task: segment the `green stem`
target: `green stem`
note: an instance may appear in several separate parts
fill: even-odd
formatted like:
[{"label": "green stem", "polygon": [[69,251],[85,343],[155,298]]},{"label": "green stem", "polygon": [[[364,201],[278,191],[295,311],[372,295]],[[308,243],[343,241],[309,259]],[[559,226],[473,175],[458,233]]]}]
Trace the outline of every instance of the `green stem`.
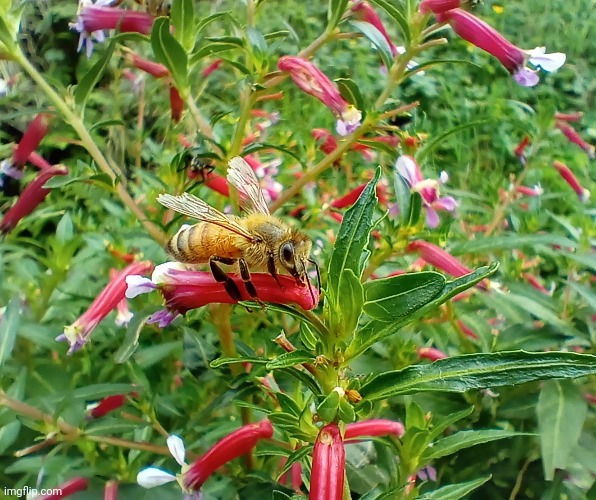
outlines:
[{"label": "green stem", "polygon": [[228,160],[240,154],[242,147],[242,142],[244,138],[246,126],[250,118],[250,112],[255,102],[254,95],[248,87],[246,87],[241,92],[240,99],[241,109],[235,129],[233,140],[228,152]]},{"label": "green stem", "polygon": [[15,60],[23,69],[37,84],[53,103],[80,138],[82,146],[86,149],[102,172],[108,175],[115,185],[116,192],[123,203],[136,217],[143,225],[149,234],[159,243],[165,244],[167,238],[164,232],[155,224],[149,220],[127,191],[125,186],[126,178],[118,167],[109,163],[96,145],[83,122],[73,111],[56,91],[45,81],[43,77],[20,51],[15,54]]},{"label": "green stem", "polygon": [[200,111],[197,106],[193,96],[190,94],[186,100],[186,102],[192,117],[196,124],[201,134],[210,139],[214,139],[213,131],[207,120],[203,117]]}]

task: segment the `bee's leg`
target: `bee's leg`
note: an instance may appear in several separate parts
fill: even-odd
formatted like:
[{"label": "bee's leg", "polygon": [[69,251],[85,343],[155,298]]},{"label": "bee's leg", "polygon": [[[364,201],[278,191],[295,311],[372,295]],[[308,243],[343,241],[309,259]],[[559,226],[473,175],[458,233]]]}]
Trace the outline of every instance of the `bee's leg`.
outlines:
[{"label": "bee's leg", "polygon": [[209,265],[213,276],[216,281],[224,284],[224,288],[231,298],[238,301],[242,300],[241,294],[239,289],[235,282],[224,272],[222,268],[218,266],[216,262],[221,262],[224,264],[230,265],[235,263],[234,259],[223,258],[215,256],[212,256],[209,261]]},{"label": "bee's leg", "polygon": [[274,257],[271,253],[268,258],[267,265],[268,271],[272,276],[275,280],[281,289],[283,290],[284,288],[279,279],[279,278],[278,274],[276,270]]},{"label": "bee's leg", "polygon": [[260,300],[258,296],[257,291],[252,281],[249,269],[245,259],[241,258],[238,261],[241,278],[243,279],[246,290],[250,297],[257,302],[258,302],[261,307],[264,307],[264,303]]}]

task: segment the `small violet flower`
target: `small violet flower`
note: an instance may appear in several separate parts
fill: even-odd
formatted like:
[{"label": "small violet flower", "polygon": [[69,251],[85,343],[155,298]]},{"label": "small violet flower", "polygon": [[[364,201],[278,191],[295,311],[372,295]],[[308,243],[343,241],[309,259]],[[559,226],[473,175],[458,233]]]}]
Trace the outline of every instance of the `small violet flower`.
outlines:
[{"label": "small violet flower", "polygon": [[79,32],[80,36],[77,50],[79,51],[85,46],[87,56],[90,57],[93,49],[93,41],[102,42],[106,39],[103,30],[108,29],[117,29],[121,32],[137,32],[143,34],[150,34],[154,19],[150,14],[143,12],[110,7],[114,2],[114,0],[97,0],[94,4],[92,0],[80,0],[76,21],[70,24],[70,28]]},{"label": "small violet flower", "polygon": [[420,169],[415,160],[410,156],[402,155],[397,159],[396,166],[398,174],[404,178],[410,186],[412,191],[417,192],[421,195],[424,206],[426,210],[426,222],[429,228],[433,228],[437,227],[439,223],[439,219],[437,211],[447,211],[452,212],[457,208],[457,203],[453,197],[439,197],[439,186],[448,180],[447,172],[442,172],[438,181],[424,178]]},{"label": "small violet flower", "polygon": [[278,62],[278,67],[281,71],[288,72],[294,82],[300,89],[318,99],[334,113],[338,119],[336,125],[336,129],[337,133],[343,136],[347,135],[353,132],[360,126],[362,116],[360,111],[346,101],[341,95],[338,89],[324,73],[319,68],[309,61],[300,57],[290,56],[282,56]]},{"label": "small violet flower", "polygon": [[[447,22],[460,37],[496,57],[520,85],[531,87],[536,85],[540,81],[536,70],[540,68],[548,72],[554,72],[565,63],[566,57],[564,53],[545,54],[545,47],[540,47],[530,50],[524,50],[516,46],[505,38],[495,29],[469,12],[458,8],[436,14],[437,20],[441,22]],[[529,62],[535,69],[526,67]]]}]

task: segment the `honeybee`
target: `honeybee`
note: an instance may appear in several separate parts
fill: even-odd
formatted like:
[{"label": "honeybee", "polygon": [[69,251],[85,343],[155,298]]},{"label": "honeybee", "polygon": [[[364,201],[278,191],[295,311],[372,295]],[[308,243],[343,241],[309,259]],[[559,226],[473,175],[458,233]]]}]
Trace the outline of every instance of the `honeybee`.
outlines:
[{"label": "honeybee", "polygon": [[157,17],[164,16],[169,16],[172,4],[172,0],[134,0],[138,4],[144,6],[146,11],[153,16]]},{"label": "honeybee", "polygon": [[307,262],[311,262],[319,273],[316,263],[309,258],[312,242],[306,234],[291,227],[281,220],[271,215],[255,174],[246,161],[237,156],[229,162],[227,181],[237,189],[241,202],[248,214],[243,217],[223,214],[202,200],[188,193],[177,196],[162,193],[156,200],[166,207],[201,221],[191,226],[185,225],[171,238],[166,247],[169,254],[179,262],[191,264],[208,264],[215,279],[223,284],[229,295],[236,300],[241,300],[240,292],[236,284],[218,264],[234,265],[239,273],[250,297],[258,301],[258,295],[250,276],[251,271],[268,271],[281,287],[278,274],[288,274],[295,278],[297,284],[311,286],[306,270]]}]

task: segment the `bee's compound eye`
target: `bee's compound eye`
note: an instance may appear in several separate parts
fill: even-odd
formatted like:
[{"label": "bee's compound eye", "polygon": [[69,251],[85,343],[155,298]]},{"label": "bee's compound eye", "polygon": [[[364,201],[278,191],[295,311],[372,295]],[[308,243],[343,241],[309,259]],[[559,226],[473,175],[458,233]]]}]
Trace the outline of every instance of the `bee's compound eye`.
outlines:
[{"label": "bee's compound eye", "polygon": [[288,242],[286,242],[281,248],[281,257],[284,262],[288,264],[294,264],[294,247],[292,243]]}]

